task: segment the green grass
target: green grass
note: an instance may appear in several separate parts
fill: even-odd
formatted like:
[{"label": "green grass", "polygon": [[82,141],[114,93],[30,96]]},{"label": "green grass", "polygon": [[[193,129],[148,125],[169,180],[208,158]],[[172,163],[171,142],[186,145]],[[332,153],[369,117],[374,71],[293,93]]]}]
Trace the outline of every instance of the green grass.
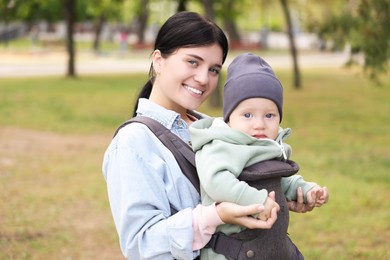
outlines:
[{"label": "green grass", "polygon": [[104,131],[112,130],[112,126],[124,120],[130,116],[133,108],[132,103],[136,97],[138,89],[130,86],[141,86],[145,80],[145,75],[135,76],[123,76],[119,75],[110,77],[89,77],[74,79],[68,79],[60,77],[52,77],[36,79],[2,79],[0,82],[0,124],[18,126],[49,131],[65,133],[98,133]]},{"label": "green grass", "polygon": [[[75,79],[55,77],[20,79],[0,79],[0,207],[0,259],[101,259],[120,258],[118,242],[108,203],[104,180],[100,172],[102,155],[116,127],[130,116],[135,96],[147,75],[116,75],[112,76],[86,76]],[[283,127],[292,127],[293,133],[288,141],[293,147],[293,158],[301,167],[300,173],[308,180],[315,181],[329,188],[331,201],[325,206],[306,214],[291,214],[289,233],[307,259],[389,259],[390,223],[390,203],[387,197],[390,190],[390,101],[390,77],[385,75],[383,87],[374,87],[365,77],[348,70],[303,70],[303,90],[297,91],[292,89],[290,71],[280,70],[276,71],[284,86],[285,93]],[[213,115],[220,115],[221,109],[210,109],[207,104],[200,110]],[[9,138],[19,137],[11,143]]]}]

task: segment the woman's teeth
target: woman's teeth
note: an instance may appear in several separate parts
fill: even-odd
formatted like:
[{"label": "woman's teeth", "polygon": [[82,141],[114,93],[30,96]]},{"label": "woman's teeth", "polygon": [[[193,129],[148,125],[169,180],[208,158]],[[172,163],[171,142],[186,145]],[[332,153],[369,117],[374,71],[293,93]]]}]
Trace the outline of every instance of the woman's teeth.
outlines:
[{"label": "woman's teeth", "polygon": [[196,94],[201,95],[203,94],[203,91],[198,90],[194,88],[190,87],[186,85],[185,84],[185,88],[190,91]]}]

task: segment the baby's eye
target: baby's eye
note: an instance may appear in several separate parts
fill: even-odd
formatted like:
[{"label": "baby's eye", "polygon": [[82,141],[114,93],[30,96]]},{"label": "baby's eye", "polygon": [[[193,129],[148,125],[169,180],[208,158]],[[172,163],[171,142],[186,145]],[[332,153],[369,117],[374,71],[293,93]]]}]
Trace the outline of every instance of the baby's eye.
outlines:
[{"label": "baby's eye", "polygon": [[264,116],[267,118],[272,118],[275,116],[273,114],[269,113]]},{"label": "baby's eye", "polygon": [[254,116],[250,113],[244,113],[244,115],[242,115],[246,118],[250,118]]}]

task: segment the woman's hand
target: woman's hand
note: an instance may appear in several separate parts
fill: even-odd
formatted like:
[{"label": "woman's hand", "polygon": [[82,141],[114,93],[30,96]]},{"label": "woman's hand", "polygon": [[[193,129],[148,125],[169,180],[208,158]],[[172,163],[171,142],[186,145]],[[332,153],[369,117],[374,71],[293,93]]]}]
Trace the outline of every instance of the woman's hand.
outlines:
[{"label": "woman's hand", "polygon": [[277,209],[275,206],[271,211],[270,217],[266,220],[262,220],[254,218],[251,216],[261,212],[264,210],[264,206],[260,204],[255,204],[247,206],[241,206],[233,203],[227,202],[222,202],[216,205],[217,212],[223,222],[228,224],[239,225],[247,228],[254,229],[270,229],[273,225],[277,219]]}]

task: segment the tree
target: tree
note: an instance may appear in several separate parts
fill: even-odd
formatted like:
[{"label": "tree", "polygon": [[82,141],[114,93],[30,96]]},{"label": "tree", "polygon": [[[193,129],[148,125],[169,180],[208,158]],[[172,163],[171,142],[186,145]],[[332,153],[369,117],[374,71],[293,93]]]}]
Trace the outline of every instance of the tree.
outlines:
[{"label": "tree", "polygon": [[[220,107],[222,102],[221,99],[221,93],[220,80],[219,82],[216,89],[215,90],[211,95],[209,101],[210,106],[213,107]],[[212,20],[215,20],[215,12],[212,0],[202,0],[203,6],[207,17]]]},{"label": "tree", "polygon": [[291,18],[289,7],[287,1],[288,0],[280,0],[285,18],[287,26],[287,32],[290,44],[290,49],[293,61],[294,79],[294,87],[298,90],[301,86],[300,74],[299,69],[297,58],[297,49],[295,43],[293,28]]},{"label": "tree", "polygon": [[138,40],[138,44],[142,46],[144,43],[144,34],[147,27],[147,23],[149,15],[149,0],[141,0],[141,3],[136,13],[139,24],[137,32]]},{"label": "tree", "polygon": [[[234,0],[202,0],[203,7],[205,11],[205,15],[210,19],[215,21],[219,18],[223,20],[224,24],[224,28],[226,31],[229,38],[229,42],[230,46],[235,45],[240,42],[240,37],[235,23],[235,19],[237,18],[239,11],[234,8]],[[211,107],[220,107],[222,102],[221,97],[221,90],[220,81],[215,91],[210,95],[209,103]]]},{"label": "tree", "polygon": [[[53,0],[49,1],[32,0],[28,1],[17,1],[13,1],[14,5],[12,16],[12,20],[21,20],[25,21],[31,25],[40,20],[45,20],[48,22],[53,22],[61,20],[65,16],[66,23],[67,27],[66,42],[66,46],[68,54],[67,75],[73,78],[76,74],[75,69],[75,54],[73,34],[75,19],[76,21],[76,5],[75,0],[63,0],[62,2]],[[64,11],[63,15],[61,15],[62,8]]]},{"label": "tree", "polygon": [[[73,34],[74,32],[74,26],[76,19],[76,0],[62,0],[64,1],[51,0],[43,1],[39,0],[21,1],[13,0],[14,4],[12,16],[12,20],[22,20],[31,25],[39,21],[45,20],[49,23],[56,22],[65,19],[67,28],[66,31],[66,49],[68,54],[67,71],[67,75],[71,77],[76,77],[75,64],[75,50]],[[84,1],[78,1],[77,4],[84,3]],[[11,1],[9,0],[2,0],[2,2],[7,1]]]},{"label": "tree", "polygon": [[13,5],[12,20],[21,20],[25,21],[29,23],[39,21],[37,20],[43,19],[50,22],[58,21],[61,17],[61,12],[62,6],[60,2],[53,0],[49,1],[33,0],[28,1],[8,0],[0,0],[0,6],[2,1],[4,3],[12,3]]},{"label": "tree", "polygon": [[94,3],[92,4],[88,1],[82,0],[77,1],[77,12],[79,20],[92,19],[94,20],[94,38],[92,47],[95,52],[99,52],[100,48],[100,38],[102,30],[107,21],[115,19],[116,21],[120,19],[121,13],[121,8],[123,8],[124,0],[94,0]]},{"label": "tree", "polygon": [[235,21],[237,16],[237,10],[234,6],[235,1],[233,0],[227,0],[225,8],[222,10],[224,10],[223,14],[224,26],[226,30],[229,37],[229,40],[232,46],[240,46],[241,44],[241,40],[237,28]]},{"label": "tree", "polygon": [[64,3],[64,8],[66,24],[66,46],[68,54],[67,72],[67,76],[70,77],[74,77],[76,76],[75,65],[75,54],[74,37],[73,39],[74,31],[74,26],[76,18],[75,14],[76,12],[75,4],[75,0],[64,0],[63,5]]},{"label": "tree", "polygon": [[0,43],[3,39],[6,47],[7,45],[8,47],[8,42],[10,39],[11,38],[9,33],[8,30],[8,22],[9,18],[8,17],[11,12],[11,8],[12,10],[14,6],[14,1],[9,1],[5,3],[1,11],[2,15],[2,19],[0,20],[4,20],[4,25],[5,29],[3,33],[1,34],[0,35]]},{"label": "tree", "polygon": [[209,18],[213,20],[215,19],[215,12],[213,6],[213,1],[211,0],[202,0],[203,6],[205,11],[205,15]]},{"label": "tree", "polygon": [[[345,47],[346,43],[350,45],[350,57],[347,65],[357,65],[362,66],[364,72],[368,74],[369,78],[375,82],[380,84],[380,75],[385,74],[388,70],[388,64],[390,56],[390,2],[387,0],[361,0],[359,1],[348,1],[344,8],[338,13],[332,15],[323,23],[319,32],[322,38],[326,40],[333,40],[335,47],[339,49]],[[363,63],[359,63],[359,57],[363,55]]]},{"label": "tree", "polygon": [[187,11],[187,2],[189,1],[185,0],[178,0],[178,3],[177,12],[186,11]]},{"label": "tree", "polygon": [[96,18],[94,24],[94,30],[95,34],[93,42],[93,49],[96,53],[99,52],[100,48],[100,36],[104,25],[106,21],[106,16],[103,14],[102,14]]}]

